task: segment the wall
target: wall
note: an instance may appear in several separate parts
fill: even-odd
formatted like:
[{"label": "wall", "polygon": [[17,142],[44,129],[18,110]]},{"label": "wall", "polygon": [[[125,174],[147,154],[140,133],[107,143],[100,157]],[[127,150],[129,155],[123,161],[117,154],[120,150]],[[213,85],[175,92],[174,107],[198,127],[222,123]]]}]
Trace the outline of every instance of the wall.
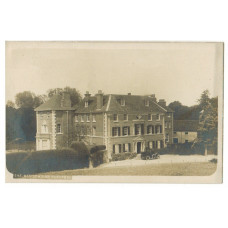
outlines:
[{"label": "wall", "polygon": [[177,132],[173,134],[173,138],[178,138],[178,143],[185,143],[185,140],[188,140],[188,142],[192,142],[193,140],[197,138],[197,132],[188,132],[188,134],[185,134],[185,132]]}]

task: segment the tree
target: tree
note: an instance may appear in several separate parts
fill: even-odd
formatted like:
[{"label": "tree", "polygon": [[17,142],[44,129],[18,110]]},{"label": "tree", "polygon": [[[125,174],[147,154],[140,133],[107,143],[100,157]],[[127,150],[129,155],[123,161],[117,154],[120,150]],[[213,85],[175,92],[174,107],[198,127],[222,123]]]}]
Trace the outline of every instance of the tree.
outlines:
[{"label": "tree", "polygon": [[198,99],[198,102],[201,109],[202,110],[206,109],[211,103],[209,95],[210,95],[209,90],[206,90],[202,92],[200,99]]},{"label": "tree", "polygon": [[198,138],[198,142],[202,142],[207,145],[211,145],[214,146],[215,150],[217,150],[218,128],[218,98],[212,98],[210,99],[208,90],[205,90],[202,94],[200,99],[198,100],[199,104],[199,105],[202,109],[201,114],[199,120]]},{"label": "tree", "polygon": [[80,93],[74,88],[68,87],[64,87],[66,88],[59,88],[49,89],[47,92],[49,98],[56,94],[62,94],[64,92],[68,92],[70,95],[70,97],[72,105],[73,106],[77,104],[81,101],[82,98]]},{"label": "tree", "polygon": [[86,139],[86,136],[91,134],[91,128],[85,124],[78,124],[74,127],[76,128],[70,128],[67,134],[63,134],[61,141],[61,145],[63,145],[63,147],[68,147],[70,146],[72,142],[76,141],[78,142],[82,142],[82,141],[86,143],[86,144],[90,144],[89,143]]},{"label": "tree", "polygon": [[171,102],[169,105],[169,106],[174,112],[174,119],[179,120],[177,119],[181,120],[179,119],[185,119],[187,118],[183,115],[185,114],[189,111],[189,107],[183,105],[178,101],[173,101],[175,102]]},{"label": "tree", "polygon": [[6,108],[7,107],[15,108],[15,106],[14,102],[13,102],[10,100],[8,100],[6,104]]},{"label": "tree", "polygon": [[37,107],[43,103],[43,101],[39,98],[41,97],[37,96],[33,93],[29,91],[26,91],[16,94],[15,98],[15,102],[17,106],[17,107],[22,108],[26,108],[33,109]]}]

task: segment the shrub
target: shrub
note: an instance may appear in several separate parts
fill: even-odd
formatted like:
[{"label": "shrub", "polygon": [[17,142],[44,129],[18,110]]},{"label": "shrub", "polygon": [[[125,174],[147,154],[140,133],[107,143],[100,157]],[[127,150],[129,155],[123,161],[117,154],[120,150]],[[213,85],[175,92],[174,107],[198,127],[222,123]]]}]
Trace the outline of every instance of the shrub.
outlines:
[{"label": "shrub", "polygon": [[127,152],[123,152],[125,153],[113,154],[112,155],[112,161],[119,161],[123,160],[132,159],[136,157],[137,155],[137,153]]},{"label": "shrub", "polygon": [[89,156],[90,152],[89,154],[89,150],[88,148],[85,144],[84,142],[79,142],[73,141],[70,146],[70,148],[71,148],[76,151],[77,151],[78,154],[83,157],[84,156]]},{"label": "shrub", "polygon": [[104,163],[107,163],[108,161],[107,151],[105,150],[98,150],[98,151],[91,153],[90,157],[92,165],[94,166],[92,167],[96,167]]},{"label": "shrub", "polygon": [[67,149],[55,150],[38,151],[27,153],[21,152],[6,154],[6,166],[9,172],[15,174],[19,174],[23,175],[28,174],[35,174],[44,172],[57,171],[65,170],[70,169],[75,169],[87,167],[89,166],[89,154],[78,151],[72,149],[66,148]]}]

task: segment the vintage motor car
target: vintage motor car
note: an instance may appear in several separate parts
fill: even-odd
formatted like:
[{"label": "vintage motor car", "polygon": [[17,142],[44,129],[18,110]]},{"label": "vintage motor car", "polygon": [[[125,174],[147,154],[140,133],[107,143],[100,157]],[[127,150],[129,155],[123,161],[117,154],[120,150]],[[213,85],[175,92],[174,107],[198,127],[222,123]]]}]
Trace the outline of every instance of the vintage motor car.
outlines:
[{"label": "vintage motor car", "polygon": [[152,149],[146,148],[144,152],[141,153],[141,158],[142,160],[146,160],[159,159],[160,157],[159,153]]}]

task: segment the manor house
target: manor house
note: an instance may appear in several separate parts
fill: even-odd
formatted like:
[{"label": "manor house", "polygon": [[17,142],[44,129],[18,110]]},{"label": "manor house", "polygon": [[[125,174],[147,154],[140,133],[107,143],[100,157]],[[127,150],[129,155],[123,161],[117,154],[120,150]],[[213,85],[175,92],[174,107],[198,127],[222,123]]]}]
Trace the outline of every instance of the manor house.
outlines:
[{"label": "manor house", "polygon": [[35,109],[36,113],[37,126],[36,143],[36,149],[41,150],[56,149],[69,146],[71,142],[80,138],[89,144],[105,145],[110,156],[114,153],[132,152],[141,153],[146,147],[153,148],[162,148],[167,146],[167,144],[172,143],[173,137],[173,112],[170,108],[166,106],[166,101],[161,98],[158,102],[154,94],[142,96],[129,93],[127,95],[113,94],[103,94],[100,89],[94,97],[87,91],[82,101],[74,107],[71,106],[70,94],[66,93],[55,95],[45,103]]}]

